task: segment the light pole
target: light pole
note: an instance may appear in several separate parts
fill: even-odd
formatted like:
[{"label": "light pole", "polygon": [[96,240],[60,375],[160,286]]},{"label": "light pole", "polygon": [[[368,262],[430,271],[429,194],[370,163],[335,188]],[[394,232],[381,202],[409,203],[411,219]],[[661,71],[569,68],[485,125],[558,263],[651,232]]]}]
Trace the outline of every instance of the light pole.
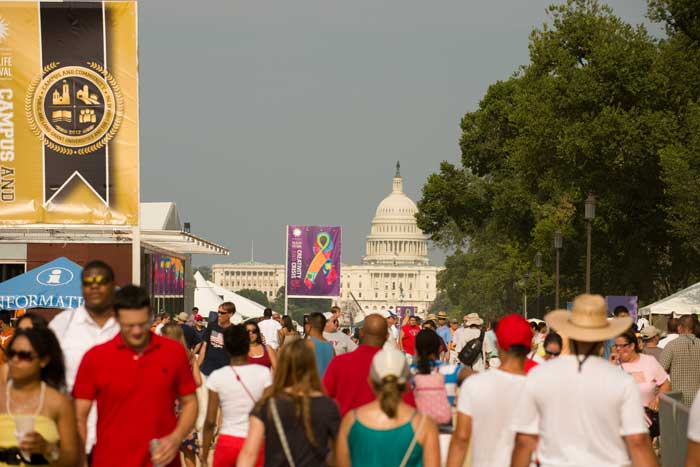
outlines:
[{"label": "light pole", "polygon": [[590,284],[591,262],[592,221],[595,217],[596,200],[592,193],[589,194],[585,202],[585,208],[584,217],[587,222],[587,251],[586,274],[586,293],[590,293]]},{"label": "light pole", "polygon": [[540,271],[542,264],[542,256],[540,252],[536,252],[534,259],[534,264],[537,270],[536,274],[537,286],[537,317],[540,318],[542,317],[541,306],[541,295],[540,290],[541,280]]},{"label": "light pole", "polygon": [[555,309],[559,309],[560,289],[560,251],[563,245],[563,239],[561,230],[556,230],[554,236],[554,246],[556,253],[556,261],[555,274],[556,278],[555,295]]},{"label": "light pole", "polygon": [[527,306],[527,286],[529,278],[529,271],[526,271],[524,275],[523,284],[523,289],[524,295],[523,302],[524,300],[523,307],[523,311],[525,319],[529,318],[528,317]]}]

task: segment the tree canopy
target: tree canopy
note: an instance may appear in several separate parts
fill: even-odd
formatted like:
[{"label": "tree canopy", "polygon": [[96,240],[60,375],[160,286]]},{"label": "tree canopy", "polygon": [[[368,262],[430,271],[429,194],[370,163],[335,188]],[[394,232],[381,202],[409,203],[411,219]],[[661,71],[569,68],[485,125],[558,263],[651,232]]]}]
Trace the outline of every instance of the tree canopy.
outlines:
[{"label": "tree canopy", "polygon": [[694,35],[699,23],[696,8],[690,15],[688,8],[700,2],[688,0],[650,0],[649,17],[667,23],[667,38],[653,38],[644,27],[624,23],[609,7],[596,0],[571,0],[549,8],[550,22],[531,32],[529,46],[530,61],[507,79],[491,85],[476,110],[467,113],[461,121],[461,167],[443,161],[438,172],[429,177],[424,187],[417,217],[419,225],[440,246],[453,250],[438,281],[452,303],[468,311],[477,311],[492,316],[521,309],[524,291],[534,297],[537,271],[533,259],[537,251],[542,254],[541,287],[550,308],[553,304],[555,253],[552,243],[555,231],[560,229],[564,239],[561,260],[561,302],[571,299],[584,290],[586,243],[584,201],[590,192],[596,197],[596,216],[593,222],[592,291],[606,295],[638,295],[643,303],[670,294],[700,278],[700,88],[696,82],[700,72],[700,48]]},{"label": "tree canopy", "polygon": [[259,290],[255,289],[242,289],[236,292],[237,294],[249,299],[265,307],[269,307],[270,305],[269,299],[265,293]]}]

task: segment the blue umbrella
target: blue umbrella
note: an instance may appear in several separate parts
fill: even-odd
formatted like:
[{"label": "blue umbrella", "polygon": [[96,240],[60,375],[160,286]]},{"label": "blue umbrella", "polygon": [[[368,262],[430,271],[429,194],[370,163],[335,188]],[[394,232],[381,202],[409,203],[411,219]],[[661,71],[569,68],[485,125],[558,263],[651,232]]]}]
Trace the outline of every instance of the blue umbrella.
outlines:
[{"label": "blue umbrella", "polygon": [[60,309],[75,308],[83,304],[81,285],[81,276],[82,268],[77,264],[63,257],[57,259],[4,282],[0,284],[0,309],[12,310],[34,308],[56,308]]}]

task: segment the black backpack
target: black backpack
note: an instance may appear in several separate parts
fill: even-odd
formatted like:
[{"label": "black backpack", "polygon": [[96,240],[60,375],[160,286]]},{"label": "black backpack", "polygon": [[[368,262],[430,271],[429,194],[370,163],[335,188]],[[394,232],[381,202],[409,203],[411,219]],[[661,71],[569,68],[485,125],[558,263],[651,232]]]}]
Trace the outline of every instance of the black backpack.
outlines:
[{"label": "black backpack", "polygon": [[480,336],[469,341],[463,348],[458,355],[458,360],[464,365],[469,367],[473,366],[482,354],[483,339],[485,334],[481,329]]}]

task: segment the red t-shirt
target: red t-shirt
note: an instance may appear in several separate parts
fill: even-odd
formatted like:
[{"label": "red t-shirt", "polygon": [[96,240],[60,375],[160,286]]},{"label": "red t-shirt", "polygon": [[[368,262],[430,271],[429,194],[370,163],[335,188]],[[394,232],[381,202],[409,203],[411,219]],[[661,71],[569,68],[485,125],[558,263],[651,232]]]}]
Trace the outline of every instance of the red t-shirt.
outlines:
[{"label": "red t-shirt", "polygon": [[[375,400],[376,397],[368,381],[371,363],[374,356],[382,349],[361,344],[355,351],[339,355],[332,359],[323,378],[323,385],[328,396],[332,398],[337,402],[342,416],[352,410]],[[415,407],[415,402],[412,391],[409,386],[403,397],[404,402]]]},{"label": "red t-shirt", "polygon": [[[121,335],[117,334],[112,340],[92,348],[84,356],[79,367],[73,391],[73,398],[96,401],[98,414],[97,427],[97,442],[93,451],[93,465],[97,467],[114,465],[135,466],[151,466],[149,443],[152,439],[161,438],[171,433],[176,426],[175,401],[178,397],[195,393],[196,387],[185,349],[179,342],[153,334],[147,347],[140,356],[123,342]],[[180,466],[179,454],[169,466]]]},{"label": "red t-shirt", "polygon": [[538,365],[533,359],[527,358],[524,363],[524,368],[525,374],[529,373],[530,370]]},{"label": "red t-shirt", "polygon": [[407,324],[401,328],[403,332],[403,336],[402,345],[404,352],[405,352],[411,355],[415,355],[415,342],[417,334],[420,332],[421,328],[419,325],[413,326]]}]

